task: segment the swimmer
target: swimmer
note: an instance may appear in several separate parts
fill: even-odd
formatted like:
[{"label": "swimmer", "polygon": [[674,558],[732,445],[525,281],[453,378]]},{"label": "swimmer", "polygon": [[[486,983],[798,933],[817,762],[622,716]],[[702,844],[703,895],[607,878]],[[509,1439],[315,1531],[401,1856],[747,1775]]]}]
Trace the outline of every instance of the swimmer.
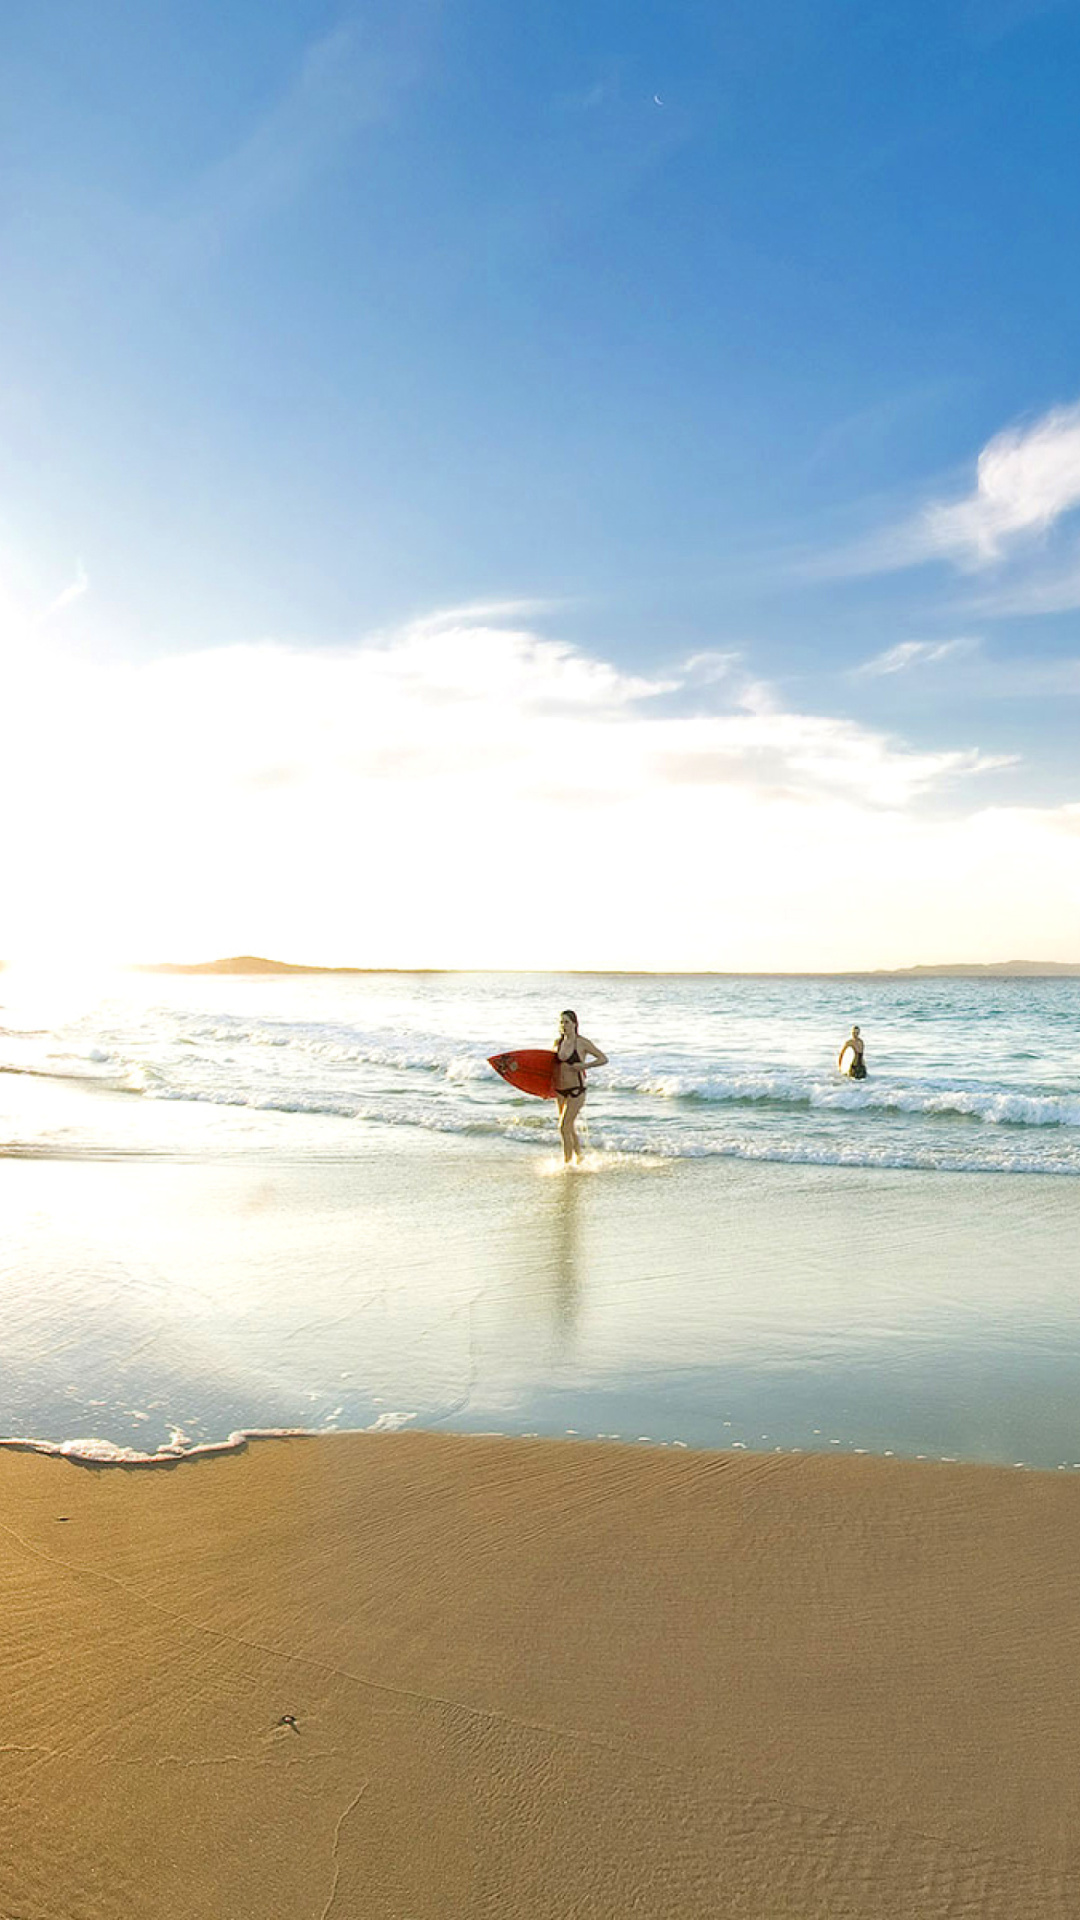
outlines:
[{"label": "swimmer", "polygon": [[565,1163],[581,1160],[582,1150],[576,1129],[576,1123],[584,1104],[586,1093],[585,1066],[589,1064],[600,1066],[607,1064],[607,1056],[579,1032],[577,1014],[571,1010],[565,1010],[560,1016],[560,1026],[555,1048],[558,1060],[556,1084],[560,1131]]},{"label": "swimmer", "polygon": [[852,1055],[851,1063],[847,1070],[849,1078],[860,1080],[868,1076],[865,1061],[865,1049],[858,1025],[853,1025],[851,1036],[844,1044],[838,1057],[838,1068],[843,1071],[845,1054],[850,1050]]}]

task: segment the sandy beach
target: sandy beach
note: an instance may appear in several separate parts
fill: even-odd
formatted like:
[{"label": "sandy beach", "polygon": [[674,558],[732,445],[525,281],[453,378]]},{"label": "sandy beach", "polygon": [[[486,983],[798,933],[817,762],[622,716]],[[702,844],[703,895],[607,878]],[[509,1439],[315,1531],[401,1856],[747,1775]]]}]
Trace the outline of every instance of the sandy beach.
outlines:
[{"label": "sandy beach", "polygon": [[742,1455],[409,1433],[258,1442],[239,1453],[151,1469],[96,1468],[12,1450],[0,1455],[6,1669],[0,1910],[7,1920],[226,1920],[428,1920],[428,1916],[731,1916],[731,1920],[1063,1916],[1080,1911],[1080,1729],[1074,1659],[1080,1614],[1080,1481],[1065,1475],[848,1457]]},{"label": "sandy beach", "polygon": [[0,812],[6,823],[0,896],[0,1920],[1080,1920],[1080,356],[1061,316],[1077,309],[1080,1],[531,7],[347,0],[128,5],[15,0],[3,16],[0,362]]}]

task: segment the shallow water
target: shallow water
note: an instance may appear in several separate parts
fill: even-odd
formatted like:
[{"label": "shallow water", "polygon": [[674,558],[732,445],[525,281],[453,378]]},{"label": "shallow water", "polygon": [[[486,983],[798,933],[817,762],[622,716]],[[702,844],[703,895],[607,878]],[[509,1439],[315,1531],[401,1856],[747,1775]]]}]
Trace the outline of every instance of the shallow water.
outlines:
[{"label": "shallow water", "polygon": [[[806,1011],[794,983],[749,983],[741,1022],[721,1016],[738,985],[641,982],[589,983],[588,1031],[611,1052],[614,1090],[590,1093],[592,1158],[567,1175],[553,1152],[553,1114],[472,1071],[485,1048],[548,1038],[539,1016],[570,997],[564,983],[487,982],[484,991],[452,982],[138,981],[129,999],[53,1008],[5,1005],[7,1073],[1,1073],[0,1434],[153,1451],[221,1442],[236,1430],[417,1424],[474,1430],[600,1435],[700,1446],[841,1448],[1073,1468],[1080,1458],[1080,1183],[1065,1170],[1077,1146],[1067,1024],[1077,983],[920,983],[864,1019],[872,1070],[889,1059],[883,1007],[921,1011],[922,1037],[893,1072],[923,1105],[843,1104],[863,1094],[808,1057],[827,1010]],[[837,1105],[642,1091],[648,1077],[626,1067],[631,1027],[645,1056],[650,1022],[662,1071],[728,1084],[763,1031],[791,1048],[781,1072]],[[926,1091],[962,1027],[968,1048],[968,1090],[980,1113],[930,1112]],[[1057,1119],[993,1119],[991,1101],[1058,1101]],[[972,999],[986,987],[992,1007],[978,1075],[972,1069]],[[1014,1171],[982,1171],[1004,1140]],[[1029,1057],[1045,1026],[1049,1036],[1037,1079]],[[804,991],[839,998],[839,984],[816,982]]]},{"label": "shallow water", "polygon": [[[550,1045],[559,1007],[578,1002],[584,1029],[610,1054],[610,1067],[593,1074],[587,1112],[591,1140],[604,1151],[679,1159],[724,1157],[824,1165],[891,1166],[962,1171],[1080,1174],[1080,980],[861,980],[628,976],[435,975],[237,979],[128,976],[95,992],[0,978],[0,1070],[123,1094],[127,1111],[80,1108],[21,1144],[125,1147],[182,1141],[241,1151],[278,1136],[258,1124],[263,1114],[289,1114],[296,1151],[329,1150],[334,1130],[318,1122],[345,1119],[350,1153],[369,1127],[455,1134],[545,1147],[551,1135],[551,1109],[497,1080],[485,1057],[510,1047]],[[871,1075],[857,1084],[836,1072],[837,1050],[856,1019],[863,1027]],[[0,1141],[20,1145],[20,1125],[0,1107]],[[170,1103],[189,1110],[171,1121],[158,1110]]]}]

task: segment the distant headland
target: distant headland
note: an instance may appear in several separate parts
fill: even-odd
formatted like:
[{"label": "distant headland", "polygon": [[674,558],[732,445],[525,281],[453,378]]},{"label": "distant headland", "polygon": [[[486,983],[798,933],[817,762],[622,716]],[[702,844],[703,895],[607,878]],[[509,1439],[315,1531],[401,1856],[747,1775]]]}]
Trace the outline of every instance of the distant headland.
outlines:
[{"label": "distant headland", "polygon": [[177,975],[315,975],[354,976],[386,972],[437,973],[448,970],[433,968],[372,968],[349,966],[332,967],[312,964],[291,963],[258,956],[242,955],[195,963],[145,963],[132,969],[143,973]]},{"label": "distant headland", "polygon": [[1014,960],[1005,962],[922,964],[900,969],[875,970],[870,977],[901,978],[930,977],[1050,977],[1063,976],[1080,977],[1080,963],[1025,960]]}]

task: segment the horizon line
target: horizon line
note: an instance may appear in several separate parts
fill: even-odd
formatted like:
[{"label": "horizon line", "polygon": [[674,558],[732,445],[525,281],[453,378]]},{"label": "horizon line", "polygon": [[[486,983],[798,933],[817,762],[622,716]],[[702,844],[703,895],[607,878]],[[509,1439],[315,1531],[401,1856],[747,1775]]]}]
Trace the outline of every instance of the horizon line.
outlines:
[{"label": "horizon line", "polygon": [[578,977],[791,978],[850,978],[895,977],[923,974],[945,975],[1050,977],[1080,973],[1080,962],[1019,958],[1000,961],[923,962],[901,967],[800,968],[780,969],[756,968],[511,967],[501,966],[365,966],[294,962],[253,955],[233,955],[197,962],[137,962],[126,965],[122,970],[148,973],[234,975],[273,975],[287,974],[365,976],[374,974],[427,975],[513,974],[528,977],[550,977],[555,974]]},{"label": "horizon line", "polygon": [[[508,975],[525,978],[579,977],[584,978],[783,979],[860,979],[920,977],[1019,978],[1080,977],[1080,961],[1041,960],[1028,958],[988,961],[920,962],[901,967],[690,968],[686,967],[569,967],[332,965],[314,962],[292,962],[264,956],[245,954],[218,957],[207,961],[114,961],[107,963],[109,971],[188,976],[266,978],[289,976],[365,977],[374,975],[429,976]],[[0,960],[0,973],[35,963]]]}]

